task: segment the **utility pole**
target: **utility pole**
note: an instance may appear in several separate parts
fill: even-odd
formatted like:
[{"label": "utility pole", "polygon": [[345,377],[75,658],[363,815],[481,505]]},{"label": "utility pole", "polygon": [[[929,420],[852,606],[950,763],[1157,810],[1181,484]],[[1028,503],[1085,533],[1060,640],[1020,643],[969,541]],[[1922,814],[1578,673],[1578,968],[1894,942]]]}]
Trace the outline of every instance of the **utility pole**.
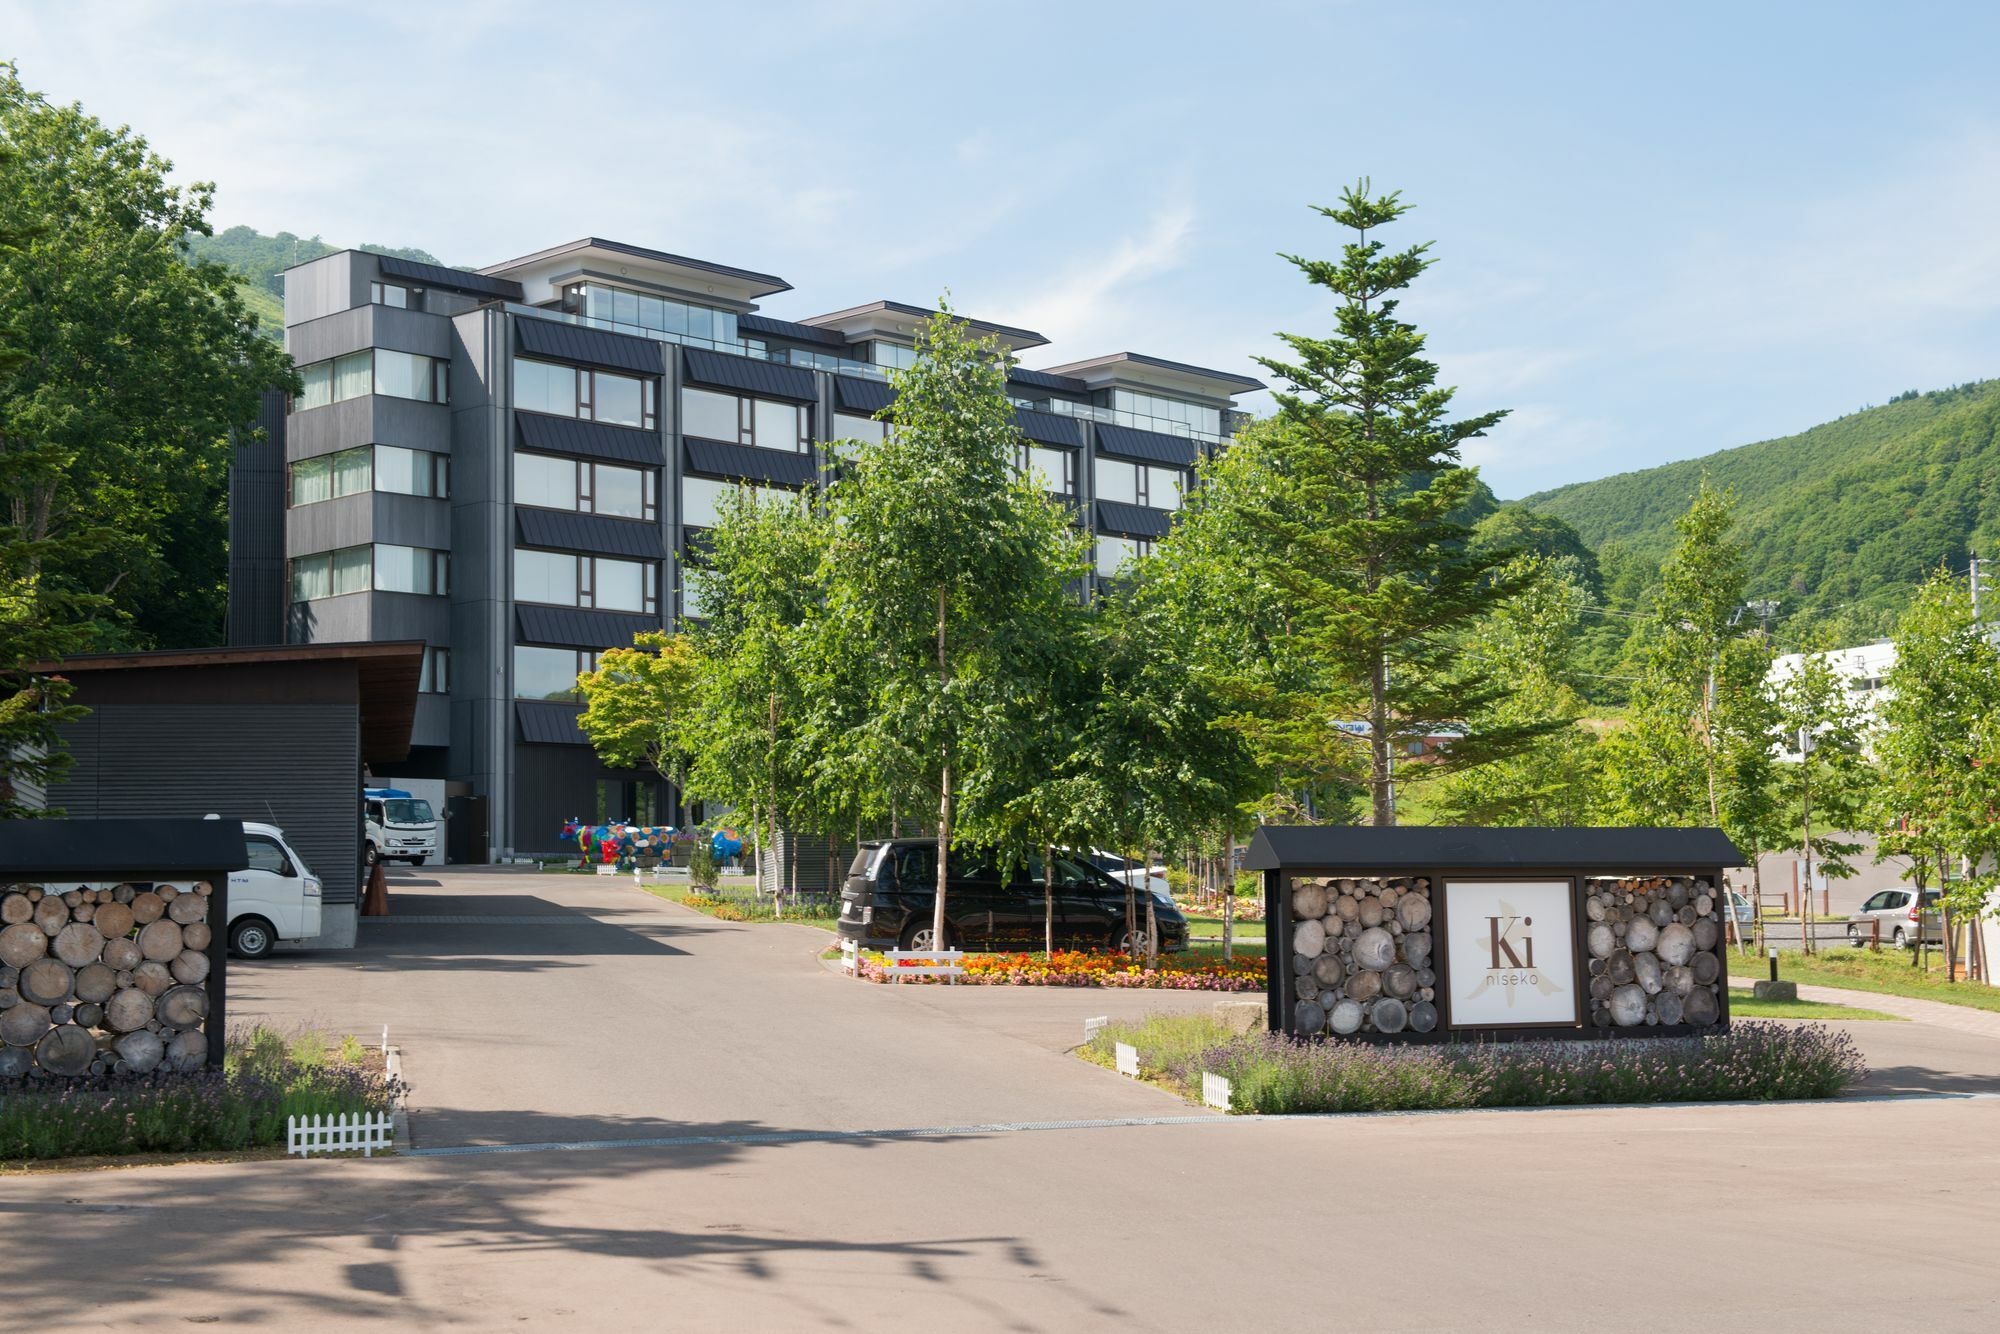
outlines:
[{"label": "utility pole", "polygon": [[1769,643],[1769,625],[1781,604],[1777,599],[1757,599],[1745,604],[1751,612],[1759,617],[1763,639]]}]

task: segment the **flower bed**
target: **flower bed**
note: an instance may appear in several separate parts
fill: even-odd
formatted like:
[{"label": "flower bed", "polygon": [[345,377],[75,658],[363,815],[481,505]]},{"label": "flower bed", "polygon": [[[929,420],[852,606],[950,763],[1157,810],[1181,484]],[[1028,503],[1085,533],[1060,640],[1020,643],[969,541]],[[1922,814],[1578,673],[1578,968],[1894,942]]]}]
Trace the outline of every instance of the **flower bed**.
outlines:
[{"label": "flower bed", "polygon": [[[1059,951],[1055,953],[967,953],[964,959],[965,976],[959,981],[979,985],[1018,985],[1145,988],[1239,992],[1264,990],[1266,974],[1262,956],[1242,956],[1228,963],[1192,955],[1162,955],[1150,969],[1142,958],[1101,951]],[[890,982],[894,972],[882,954],[864,951],[860,963],[861,975],[871,982]],[[940,982],[948,979],[911,977],[908,982]]]},{"label": "flower bed", "polygon": [[262,1028],[232,1037],[225,1070],[59,1080],[32,1074],[0,1083],[0,1160],[56,1159],[80,1156],[242,1150],[284,1144],[287,1117],[390,1111],[402,1087],[381,1070],[378,1054],[365,1052],[351,1039],[337,1046],[313,1032],[287,1037]]},{"label": "flower bed", "polygon": [[1154,1016],[1138,1024],[1112,1025],[1098,1032],[1084,1050],[1090,1058],[1109,1065],[1114,1043],[1127,1042],[1139,1049],[1142,1070],[1190,1100],[1198,1100],[1204,1070],[1231,1080],[1233,1112],[1274,1114],[1540,1106],[1829,1098],[1865,1076],[1868,1068],[1847,1034],[1817,1025],[1735,1024],[1727,1034],[1605,1042],[1550,1041],[1389,1046],[1337,1040],[1302,1040],[1279,1035],[1236,1035],[1211,1016]]}]

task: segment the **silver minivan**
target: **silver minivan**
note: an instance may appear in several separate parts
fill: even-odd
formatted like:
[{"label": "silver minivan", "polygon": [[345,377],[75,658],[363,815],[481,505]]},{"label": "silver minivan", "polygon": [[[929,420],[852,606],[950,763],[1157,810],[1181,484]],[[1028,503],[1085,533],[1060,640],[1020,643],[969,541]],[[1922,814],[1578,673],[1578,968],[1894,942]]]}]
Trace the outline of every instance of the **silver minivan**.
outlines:
[{"label": "silver minivan", "polygon": [[1889,888],[1870,896],[1850,918],[1845,930],[1849,943],[1857,947],[1867,946],[1876,939],[1877,922],[1881,943],[1899,948],[1907,948],[1919,942],[1942,945],[1941,913],[1938,905],[1939,891],[1932,889],[1921,890],[1922,902],[1918,903],[1918,891],[1910,888]]}]

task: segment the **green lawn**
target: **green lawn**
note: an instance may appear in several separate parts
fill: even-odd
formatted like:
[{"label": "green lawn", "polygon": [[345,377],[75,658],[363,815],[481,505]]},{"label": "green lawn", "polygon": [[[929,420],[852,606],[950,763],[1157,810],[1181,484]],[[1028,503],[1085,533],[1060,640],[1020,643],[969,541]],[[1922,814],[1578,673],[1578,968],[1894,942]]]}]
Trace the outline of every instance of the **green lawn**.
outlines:
[{"label": "green lawn", "polygon": [[[1810,957],[1799,951],[1780,951],[1779,977],[1790,981],[1913,998],[2000,1012],[2000,989],[1977,982],[1948,982],[1941,966],[1926,972],[1913,965],[1910,952],[1885,949],[1878,953],[1864,949],[1828,948]],[[1768,962],[1763,958],[1730,953],[1726,961],[1732,976],[1759,978],[1768,977]]]},{"label": "green lawn", "polygon": [[1730,988],[1731,1019],[1794,1019],[1836,1022],[1863,1021],[1902,1021],[1901,1017],[1867,1009],[1831,1003],[1810,1001],[1774,1001],[1757,999],[1749,988]]},{"label": "green lawn", "polygon": [[649,884],[644,886],[647,892],[721,920],[759,923],[778,922],[816,927],[829,931],[836,930],[837,920],[835,916],[800,915],[777,916],[768,902],[749,905],[717,900],[693,893],[686,886],[674,884]]}]

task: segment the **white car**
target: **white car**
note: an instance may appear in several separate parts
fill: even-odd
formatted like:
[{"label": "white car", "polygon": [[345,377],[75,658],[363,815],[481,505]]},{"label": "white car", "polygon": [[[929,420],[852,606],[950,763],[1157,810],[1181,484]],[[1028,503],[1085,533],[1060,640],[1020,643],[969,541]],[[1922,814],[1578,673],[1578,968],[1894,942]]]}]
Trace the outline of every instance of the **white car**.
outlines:
[{"label": "white car", "polygon": [[1096,849],[1089,857],[1089,862],[1119,882],[1139,888],[1164,901],[1171,901],[1170,888],[1165,866],[1142,867],[1140,863]]},{"label": "white car", "polygon": [[322,914],[322,886],[276,826],[245,821],[243,825],[249,866],[229,874],[227,942],[231,953],[246,960],[267,957],[279,941],[302,941],[320,934]]}]

